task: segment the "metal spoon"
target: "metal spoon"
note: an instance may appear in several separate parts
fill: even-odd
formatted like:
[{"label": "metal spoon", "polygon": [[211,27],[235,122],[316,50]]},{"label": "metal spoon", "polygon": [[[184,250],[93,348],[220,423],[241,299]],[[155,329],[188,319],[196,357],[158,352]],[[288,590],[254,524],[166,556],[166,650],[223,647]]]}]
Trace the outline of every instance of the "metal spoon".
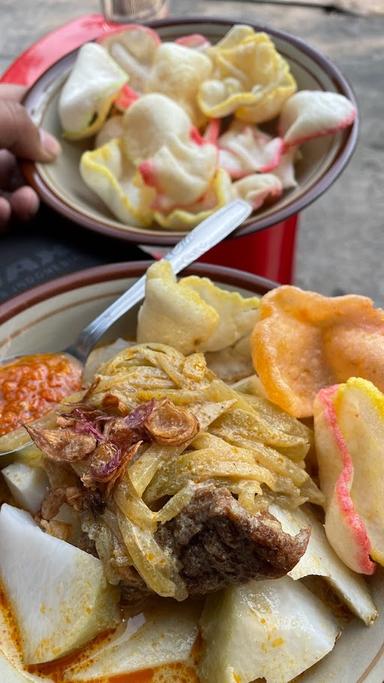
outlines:
[{"label": "metal spoon", "polygon": [[[245,201],[239,199],[231,202],[203,221],[175,246],[164,258],[171,263],[174,273],[178,273],[227,236],[247,218],[252,213],[252,207]],[[93,347],[114,322],[145,297],[145,275],[138,280],[122,295],[84,328],[72,345],[65,349],[60,351],[72,356],[82,363],[84,363]],[[23,355],[19,354],[1,359],[0,364],[7,364]],[[23,444],[17,448],[0,452],[0,456],[15,452],[29,444]]]}]

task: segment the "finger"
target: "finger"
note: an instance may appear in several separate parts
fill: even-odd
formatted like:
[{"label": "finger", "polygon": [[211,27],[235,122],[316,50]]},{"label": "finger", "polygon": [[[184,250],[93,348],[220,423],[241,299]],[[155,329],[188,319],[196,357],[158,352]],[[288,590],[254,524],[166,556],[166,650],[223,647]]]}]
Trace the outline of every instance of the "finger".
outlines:
[{"label": "finger", "polygon": [[15,216],[22,221],[27,221],[35,215],[39,207],[39,199],[34,190],[30,187],[24,186],[15,191],[11,196],[10,199],[11,208]]},{"label": "finger", "polygon": [[23,98],[27,90],[26,86],[22,86],[14,84],[0,84],[0,99],[7,99],[14,100],[20,102]]},{"label": "finger", "polygon": [[45,162],[51,161],[56,157],[60,150],[60,146],[56,139],[45,131],[39,131],[30,118],[25,108],[19,103],[14,100],[0,100],[0,148],[7,149],[17,156],[22,158]]},{"label": "finger", "polygon": [[9,203],[5,198],[1,197],[0,198],[0,232],[4,231],[4,229],[9,221],[10,220],[11,212],[11,207]]},{"label": "finger", "polygon": [[20,186],[20,182],[16,184],[20,177],[20,176],[15,157],[7,150],[2,149],[0,152],[0,186],[1,190],[11,190],[15,189]]}]

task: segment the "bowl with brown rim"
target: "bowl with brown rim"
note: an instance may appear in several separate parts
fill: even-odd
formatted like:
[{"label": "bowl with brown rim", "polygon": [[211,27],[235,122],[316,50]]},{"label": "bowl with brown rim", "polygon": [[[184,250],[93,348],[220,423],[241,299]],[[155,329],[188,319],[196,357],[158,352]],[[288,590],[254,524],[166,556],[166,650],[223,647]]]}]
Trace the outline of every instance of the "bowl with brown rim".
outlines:
[{"label": "bowl with brown rim", "polygon": [[[144,273],[149,262],[115,264],[93,268],[59,278],[30,290],[0,305],[0,357],[10,354],[54,350],[67,346],[90,320],[98,314],[139,277]],[[298,679],[303,683],[381,683],[384,679],[384,572],[380,570],[368,579],[379,614],[377,621],[368,628],[354,618],[346,627],[332,652]],[[262,295],[276,285],[262,278],[237,270],[206,264],[195,264],[187,269],[186,273],[209,277],[222,288],[239,291],[245,296]],[[108,340],[112,340],[118,336],[135,339],[137,309],[130,312],[119,321],[108,334]],[[4,643],[0,634],[0,680],[9,681],[9,665],[4,664],[1,654]],[[26,679],[20,677],[20,683]]]},{"label": "bowl with brown rim", "polygon": [[[58,137],[62,145],[62,154],[54,163],[47,165],[24,162],[23,171],[27,180],[37,191],[45,202],[64,216],[85,228],[117,238],[142,244],[163,245],[174,244],[186,234],[182,231],[167,230],[155,225],[146,229],[121,223],[84,183],[79,172],[80,155],[92,146],[92,140],[76,142],[63,139],[57,108],[60,91],[74,63],[78,50],[74,50],[49,67],[28,91],[24,102],[34,121]],[[285,191],[279,200],[258,210],[234,233],[238,236],[250,234],[282,222],[303,209],[328,189],[347,165],[355,147],[358,131],[357,117],[352,126],[334,135],[329,135],[306,142],[301,147],[302,156],[296,165],[298,187]],[[320,90],[340,93],[356,104],[352,89],[340,71],[325,55],[293,35],[263,25],[249,24],[257,31],[265,31],[271,36],[278,50],[289,63],[299,89]],[[203,34],[213,43],[221,39],[234,23],[246,23],[213,18],[170,18],[154,22],[149,25],[157,30],[162,40],[171,41],[179,37],[195,33]]]}]

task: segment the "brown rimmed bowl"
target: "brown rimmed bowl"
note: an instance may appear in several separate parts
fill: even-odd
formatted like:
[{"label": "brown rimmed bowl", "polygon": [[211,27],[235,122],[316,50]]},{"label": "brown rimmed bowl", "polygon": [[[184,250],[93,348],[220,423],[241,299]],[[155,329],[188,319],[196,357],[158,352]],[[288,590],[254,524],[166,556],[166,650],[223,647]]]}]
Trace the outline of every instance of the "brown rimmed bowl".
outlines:
[{"label": "brown rimmed bowl", "polygon": [[[62,348],[70,344],[80,330],[128,287],[135,279],[143,274],[148,266],[148,262],[124,263],[92,268],[57,279],[30,290],[0,305],[0,357],[8,354],[50,350]],[[378,571],[369,581],[374,599],[380,614],[374,625],[368,628],[355,618],[346,628],[331,654],[298,678],[303,683],[381,683],[384,679],[384,577],[382,571]],[[224,288],[240,291],[244,295],[263,294],[276,285],[269,281],[245,272],[206,264],[196,264],[187,269],[187,273],[207,276]],[[112,339],[120,335],[131,337],[135,336],[136,320],[136,311],[132,311],[118,322],[107,336]],[[0,680],[22,683],[29,679],[13,670],[11,675],[9,666],[2,657],[2,642],[0,633]]]},{"label": "brown rimmed bowl", "polygon": [[[80,176],[79,165],[81,154],[90,147],[90,141],[73,142],[63,139],[57,111],[59,93],[76,58],[77,49],[56,62],[39,78],[26,95],[25,104],[34,120],[60,139],[64,153],[53,163],[46,165],[24,162],[23,171],[28,182],[34,187],[45,202],[61,214],[88,229],[124,240],[142,244],[167,245],[176,243],[186,232],[165,230],[159,227],[142,228],[126,225],[117,220],[103,203],[85,184]],[[236,232],[237,236],[249,234],[279,223],[299,212],[317,198],[333,183],[349,161],[355,147],[358,133],[358,119],[351,127],[334,135],[315,139],[301,146],[302,159],[296,164],[298,187],[288,191],[273,205],[263,208],[249,218]],[[324,55],[298,38],[266,26],[249,23],[256,31],[264,31],[271,35],[279,51],[287,60],[300,89],[325,90],[343,94],[357,106],[352,89],[337,67]],[[218,42],[234,23],[245,23],[212,18],[170,18],[153,22],[149,25],[157,30],[163,40],[173,40],[180,36],[196,33],[202,33],[213,42]]]}]

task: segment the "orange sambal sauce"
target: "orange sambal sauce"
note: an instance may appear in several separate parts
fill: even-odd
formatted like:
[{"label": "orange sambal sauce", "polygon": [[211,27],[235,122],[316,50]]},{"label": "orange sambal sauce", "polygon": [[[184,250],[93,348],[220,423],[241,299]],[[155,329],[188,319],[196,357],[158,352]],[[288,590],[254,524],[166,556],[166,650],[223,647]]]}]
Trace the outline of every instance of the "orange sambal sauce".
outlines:
[{"label": "orange sambal sauce", "polygon": [[65,397],[81,388],[82,369],[79,363],[64,354],[47,354],[26,355],[0,367],[0,436],[10,432],[41,417],[48,412]]}]

